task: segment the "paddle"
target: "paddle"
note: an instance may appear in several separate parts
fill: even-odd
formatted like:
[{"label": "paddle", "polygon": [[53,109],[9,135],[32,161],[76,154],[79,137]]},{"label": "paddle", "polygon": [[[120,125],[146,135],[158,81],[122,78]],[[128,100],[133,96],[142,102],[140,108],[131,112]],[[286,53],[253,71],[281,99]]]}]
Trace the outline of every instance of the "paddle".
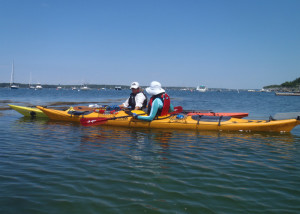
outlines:
[{"label": "paddle", "polygon": [[[174,110],[177,111],[176,109],[180,107],[181,109],[182,110],[178,113],[182,113],[181,112],[186,114],[191,113],[213,113],[213,111],[211,110],[183,110],[181,106],[178,106],[174,107]],[[97,110],[97,108],[93,108],[86,106],[75,106],[72,108],[76,111],[93,111]]]},{"label": "paddle", "polygon": [[[81,118],[80,121],[81,125],[86,126],[91,126],[100,125],[104,123],[109,120],[114,120],[122,118],[134,117],[133,116],[131,113],[130,115],[118,117],[107,118],[101,117],[85,118]],[[174,115],[172,114],[178,114],[182,112],[182,107],[180,106],[176,106],[175,108],[174,106],[174,111],[168,114]],[[136,114],[139,115],[143,115],[147,113],[143,113],[141,114]]]},{"label": "paddle", "polygon": [[[85,118],[81,118],[80,121],[81,125],[86,126],[93,126],[102,124],[109,120],[114,120],[118,119],[123,118],[133,117],[133,115],[126,115],[128,116],[115,117],[109,118],[101,117]],[[139,115],[143,115],[147,113],[142,113],[144,114],[136,114]]]}]

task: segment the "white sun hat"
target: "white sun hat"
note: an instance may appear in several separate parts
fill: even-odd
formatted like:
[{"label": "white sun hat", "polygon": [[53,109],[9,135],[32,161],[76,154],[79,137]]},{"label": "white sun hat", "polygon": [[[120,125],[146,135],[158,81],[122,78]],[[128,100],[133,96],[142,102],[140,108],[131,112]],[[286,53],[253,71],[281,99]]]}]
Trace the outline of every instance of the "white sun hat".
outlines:
[{"label": "white sun hat", "polygon": [[131,89],[135,89],[139,88],[139,83],[137,82],[132,82],[130,88]]},{"label": "white sun hat", "polygon": [[151,95],[155,95],[165,92],[165,90],[161,88],[161,84],[160,83],[156,81],[152,81],[150,85],[151,86],[146,88],[147,93]]}]

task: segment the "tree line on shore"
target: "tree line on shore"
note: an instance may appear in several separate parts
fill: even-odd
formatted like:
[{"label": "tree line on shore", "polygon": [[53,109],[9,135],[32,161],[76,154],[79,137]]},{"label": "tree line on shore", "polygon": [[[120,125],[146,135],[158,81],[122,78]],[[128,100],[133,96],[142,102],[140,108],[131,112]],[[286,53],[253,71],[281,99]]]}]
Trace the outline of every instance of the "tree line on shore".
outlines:
[{"label": "tree line on shore", "polygon": [[292,81],[287,81],[279,85],[273,85],[265,86],[264,89],[279,89],[279,90],[281,89],[293,91],[296,90],[300,90],[300,77]]}]

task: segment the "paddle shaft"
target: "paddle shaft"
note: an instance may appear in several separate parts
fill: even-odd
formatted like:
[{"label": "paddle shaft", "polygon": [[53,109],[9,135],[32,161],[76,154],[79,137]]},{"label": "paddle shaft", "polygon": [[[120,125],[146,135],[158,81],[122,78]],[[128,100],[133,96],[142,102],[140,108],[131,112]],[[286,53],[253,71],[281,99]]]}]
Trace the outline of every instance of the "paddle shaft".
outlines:
[{"label": "paddle shaft", "polygon": [[[128,115],[119,117],[114,117],[106,118],[102,117],[84,118],[84,117],[80,119],[80,123],[84,126],[92,126],[102,124],[107,121],[110,120],[114,120],[124,118],[133,117],[133,115]],[[181,105],[176,107],[174,107],[175,111],[170,113],[171,115],[181,113],[182,109]],[[137,116],[139,115],[143,115],[147,113],[143,113],[141,114],[136,114]]]},{"label": "paddle shaft", "polygon": [[[73,109],[77,111],[94,111],[92,110],[96,109],[98,108],[93,108],[86,106],[74,106]],[[210,113],[214,111],[211,110],[182,110],[182,113]],[[175,106],[174,108],[176,108]]]},{"label": "paddle shaft", "polygon": [[[114,120],[124,118],[132,117],[134,115],[126,115],[128,116],[113,117],[107,118],[101,117],[85,118],[81,118],[80,121],[81,125],[86,126],[92,126],[102,124],[107,121],[110,120]],[[147,113],[142,113],[144,114],[136,114],[139,115],[143,115]]]}]

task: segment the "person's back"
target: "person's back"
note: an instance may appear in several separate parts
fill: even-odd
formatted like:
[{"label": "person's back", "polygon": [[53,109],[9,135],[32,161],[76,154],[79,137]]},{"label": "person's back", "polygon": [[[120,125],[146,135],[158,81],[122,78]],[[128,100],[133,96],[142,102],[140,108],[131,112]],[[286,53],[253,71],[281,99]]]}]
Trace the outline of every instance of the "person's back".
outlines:
[{"label": "person's back", "polygon": [[157,81],[153,81],[152,83],[151,81],[150,87],[146,88],[147,93],[151,95],[152,95],[148,104],[148,116],[135,116],[136,120],[137,119],[148,121],[152,121],[155,117],[159,116],[163,116],[168,114],[168,112],[170,112],[174,111],[173,105],[171,105],[170,100],[170,98],[163,88],[161,88],[161,84]]}]

